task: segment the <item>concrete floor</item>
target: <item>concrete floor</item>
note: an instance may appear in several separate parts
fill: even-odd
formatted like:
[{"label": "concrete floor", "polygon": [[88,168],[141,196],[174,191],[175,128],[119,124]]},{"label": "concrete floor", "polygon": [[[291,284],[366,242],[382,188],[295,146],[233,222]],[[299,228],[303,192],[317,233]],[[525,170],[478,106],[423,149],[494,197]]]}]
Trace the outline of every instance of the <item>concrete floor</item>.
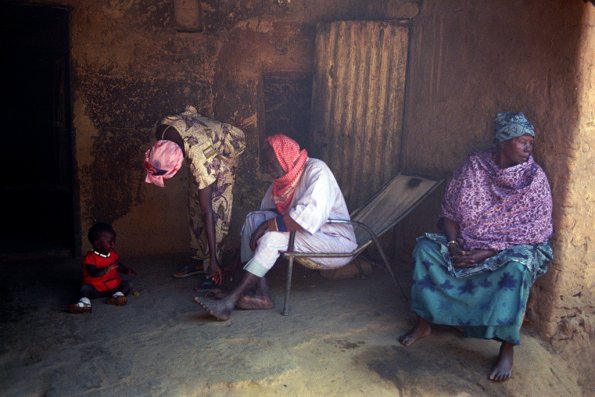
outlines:
[{"label": "concrete floor", "polygon": [[[212,321],[192,300],[196,278],[175,280],[169,275],[184,258],[173,256],[133,258],[123,261],[139,272],[134,284],[141,295],[130,297],[127,307],[113,307],[94,300],[92,314],[74,315],[65,312],[66,305],[77,300],[80,272],[79,260],[73,259],[1,263],[0,336],[0,387],[2,396],[379,396],[587,396],[577,383],[577,374],[546,344],[526,334],[516,352],[513,379],[502,384],[491,383],[486,377],[498,349],[498,342],[464,339],[448,329],[437,329],[431,337],[409,348],[402,347],[397,340],[398,335],[410,327],[412,318],[386,274],[378,268],[366,279],[326,280],[316,272],[299,267],[295,268],[291,312],[287,318],[280,315],[284,285],[283,266],[272,272],[271,282],[276,301],[276,309],[264,311],[236,311],[229,322]],[[409,275],[401,274],[406,285]]]}]

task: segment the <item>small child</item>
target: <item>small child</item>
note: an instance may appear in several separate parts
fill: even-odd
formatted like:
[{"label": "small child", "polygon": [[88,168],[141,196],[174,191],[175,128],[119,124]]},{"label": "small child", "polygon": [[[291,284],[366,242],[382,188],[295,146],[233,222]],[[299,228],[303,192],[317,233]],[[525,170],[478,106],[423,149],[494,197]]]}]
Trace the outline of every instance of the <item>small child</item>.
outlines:
[{"label": "small child", "polygon": [[68,311],[75,314],[90,313],[92,309],[90,300],[99,297],[108,297],[106,303],[123,307],[127,302],[127,296],[131,290],[131,286],[129,282],[121,278],[120,273],[132,276],[137,275],[134,270],[126,267],[119,262],[119,256],[114,249],[116,238],[116,234],[111,225],[99,222],[94,224],[88,231],[88,238],[93,247],[87,254],[83,261],[83,271],[82,286],[80,292],[81,297],[78,303],[68,305]]}]

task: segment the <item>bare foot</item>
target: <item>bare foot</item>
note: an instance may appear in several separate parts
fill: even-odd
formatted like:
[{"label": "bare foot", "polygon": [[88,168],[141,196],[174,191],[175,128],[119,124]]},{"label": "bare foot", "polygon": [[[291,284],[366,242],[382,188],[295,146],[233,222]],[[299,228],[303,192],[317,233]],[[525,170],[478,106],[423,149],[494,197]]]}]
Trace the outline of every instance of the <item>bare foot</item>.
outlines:
[{"label": "bare foot", "polygon": [[503,342],[500,348],[499,355],[496,362],[489,375],[489,379],[496,382],[500,382],[508,380],[511,376],[512,369],[513,363],[513,347],[515,346],[507,342]]},{"label": "bare foot", "polygon": [[402,345],[406,347],[411,345],[418,340],[428,336],[431,334],[431,327],[429,323],[425,320],[418,317],[418,322],[413,328],[403,335],[399,336],[399,340]]},{"label": "bare foot", "polygon": [[227,305],[225,300],[216,301],[210,302],[203,302],[200,297],[194,297],[194,301],[199,304],[211,315],[219,320],[224,321],[228,320],[233,310],[233,305],[231,308]]},{"label": "bare foot", "polygon": [[250,295],[243,295],[240,299],[236,305],[236,308],[244,310],[261,310],[272,309],[274,306],[274,302],[270,298],[266,296]]}]

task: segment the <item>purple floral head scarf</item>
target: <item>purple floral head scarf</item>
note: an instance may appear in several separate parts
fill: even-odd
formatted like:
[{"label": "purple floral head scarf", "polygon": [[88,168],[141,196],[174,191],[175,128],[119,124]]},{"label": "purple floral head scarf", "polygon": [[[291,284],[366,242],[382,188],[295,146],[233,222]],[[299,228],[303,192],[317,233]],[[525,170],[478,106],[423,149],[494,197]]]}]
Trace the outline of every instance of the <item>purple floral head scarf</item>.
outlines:
[{"label": "purple floral head scarf", "polygon": [[463,240],[463,249],[489,249],[502,250],[520,244],[536,244],[548,240],[553,232],[551,190],[546,176],[541,167],[530,156],[527,162],[503,169],[499,168],[494,159],[494,149],[471,154],[462,167],[455,172],[447,187],[442,204],[442,216],[458,222],[460,229],[459,237]]}]

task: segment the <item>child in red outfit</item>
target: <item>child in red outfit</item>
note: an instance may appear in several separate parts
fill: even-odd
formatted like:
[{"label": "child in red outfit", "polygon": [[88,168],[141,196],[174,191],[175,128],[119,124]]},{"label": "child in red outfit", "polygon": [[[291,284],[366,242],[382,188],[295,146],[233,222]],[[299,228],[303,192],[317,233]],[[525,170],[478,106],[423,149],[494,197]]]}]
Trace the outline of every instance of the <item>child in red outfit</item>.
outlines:
[{"label": "child in red outfit", "polygon": [[108,297],[105,303],[121,306],[127,304],[127,296],[131,289],[130,282],[121,278],[120,273],[132,276],[136,274],[134,270],[125,266],[119,262],[119,255],[114,249],[116,238],[116,234],[111,225],[104,223],[96,223],[89,230],[88,237],[93,249],[88,252],[83,261],[83,276],[79,302],[68,306],[68,311],[72,313],[91,313],[91,299],[102,297]]}]

